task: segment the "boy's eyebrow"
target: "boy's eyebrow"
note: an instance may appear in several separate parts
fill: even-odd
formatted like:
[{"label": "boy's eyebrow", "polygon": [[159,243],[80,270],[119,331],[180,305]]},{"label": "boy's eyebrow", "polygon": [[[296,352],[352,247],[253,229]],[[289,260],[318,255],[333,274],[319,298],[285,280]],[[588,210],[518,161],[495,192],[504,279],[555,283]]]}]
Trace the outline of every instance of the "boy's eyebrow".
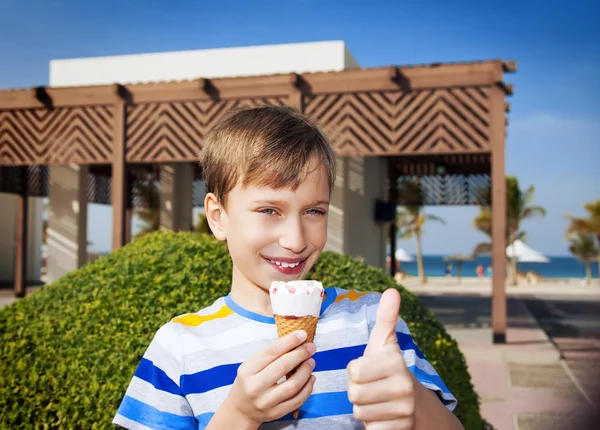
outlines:
[{"label": "boy's eyebrow", "polygon": [[[253,202],[256,204],[279,205],[283,203],[284,203],[284,201],[276,200],[258,200]],[[329,200],[318,200],[308,205],[310,206],[327,205],[329,204]]]}]

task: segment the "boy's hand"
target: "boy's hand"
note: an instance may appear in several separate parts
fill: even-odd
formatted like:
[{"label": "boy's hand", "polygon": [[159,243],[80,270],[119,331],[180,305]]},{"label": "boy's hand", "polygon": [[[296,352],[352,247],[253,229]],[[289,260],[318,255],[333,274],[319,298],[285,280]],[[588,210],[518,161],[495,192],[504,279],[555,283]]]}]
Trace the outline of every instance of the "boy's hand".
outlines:
[{"label": "boy's hand", "polygon": [[[306,332],[301,330],[277,340],[240,365],[230,393],[223,404],[250,428],[256,428],[264,422],[277,419],[299,408],[306,400],[312,392],[315,378],[312,374],[315,363],[311,357],[316,349],[313,343],[302,344],[307,338]],[[300,366],[291,378],[279,384],[276,383],[297,366]]]},{"label": "boy's hand", "polygon": [[418,382],[406,366],[398,344],[395,328],[399,313],[401,300],[398,292],[393,289],[388,289],[381,298],[376,317],[376,321],[363,356],[350,362],[347,368],[349,378],[348,395],[349,399],[354,405],[353,412],[356,419],[364,422],[367,429],[393,429],[398,430],[411,429],[414,423],[415,401],[415,386]]}]

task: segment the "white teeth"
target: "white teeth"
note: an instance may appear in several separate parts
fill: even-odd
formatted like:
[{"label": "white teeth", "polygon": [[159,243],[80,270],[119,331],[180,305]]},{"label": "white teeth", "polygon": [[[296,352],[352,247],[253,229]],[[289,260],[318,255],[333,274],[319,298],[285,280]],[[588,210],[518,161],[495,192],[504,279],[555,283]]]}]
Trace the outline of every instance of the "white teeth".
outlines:
[{"label": "white teeth", "polygon": [[283,262],[272,260],[267,260],[272,264],[276,264],[274,265],[280,266],[284,268],[292,268],[297,267],[300,263],[301,262],[291,263]]}]

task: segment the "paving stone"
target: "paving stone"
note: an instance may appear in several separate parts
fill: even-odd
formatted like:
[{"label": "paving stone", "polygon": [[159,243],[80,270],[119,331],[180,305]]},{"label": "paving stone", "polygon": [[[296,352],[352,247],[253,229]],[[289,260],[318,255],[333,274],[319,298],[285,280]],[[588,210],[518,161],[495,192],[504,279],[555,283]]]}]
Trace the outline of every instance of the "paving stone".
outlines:
[{"label": "paving stone", "polygon": [[564,396],[581,396],[576,386],[559,363],[549,364],[534,364],[508,363],[511,383],[515,387],[542,389],[550,391],[555,395]]}]

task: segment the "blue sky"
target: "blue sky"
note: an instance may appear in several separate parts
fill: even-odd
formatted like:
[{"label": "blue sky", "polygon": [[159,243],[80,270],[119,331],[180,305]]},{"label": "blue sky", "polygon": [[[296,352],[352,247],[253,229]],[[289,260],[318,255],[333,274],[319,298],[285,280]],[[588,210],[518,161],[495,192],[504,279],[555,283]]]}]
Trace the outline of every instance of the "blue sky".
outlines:
[{"label": "blue sky", "polygon": [[[506,76],[515,86],[507,138],[507,174],[517,175],[523,187],[533,184],[536,188],[535,202],[548,210],[547,217],[524,223],[531,246],[550,255],[568,254],[563,232],[566,226],[565,213],[582,214],[582,204],[600,196],[600,3],[592,1],[551,2],[545,1],[507,1],[503,2],[459,1],[339,1],[321,0],[187,1],[130,0],[118,1],[0,0],[0,89],[48,84],[49,61],[53,59],[328,40],[343,40],[362,67],[452,61],[466,61],[499,58],[518,61],[518,73]],[[469,252],[483,237],[469,226],[478,209],[470,207],[450,208],[427,208],[427,211],[444,217],[446,226],[430,224],[423,244],[425,254]],[[93,206],[90,210],[90,239],[98,250],[109,250],[110,210]],[[415,251],[413,242],[401,242],[409,252]]]}]

